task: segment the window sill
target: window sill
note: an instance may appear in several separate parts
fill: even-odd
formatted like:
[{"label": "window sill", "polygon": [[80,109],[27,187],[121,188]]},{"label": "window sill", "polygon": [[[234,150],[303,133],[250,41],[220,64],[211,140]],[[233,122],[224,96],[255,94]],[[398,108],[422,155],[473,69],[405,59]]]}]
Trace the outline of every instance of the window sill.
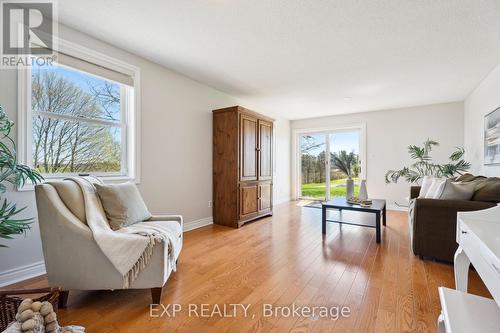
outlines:
[{"label": "window sill", "polygon": [[[136,184],[140,183],[139,179],[128,176],[104,176],[102,177],[96,177],[101,180],[106,184],[115,184],[127,182],[132,181]],[[34,191],[34,186],[32,183],[28,183],[24,185],[24,186],[16,188],[17,192],[23,192]],[[51,181],[63,180],[69,177],[74,177],[71,175],[67,175],[69,176],[54,176],[45,178],[44,182]]]}]

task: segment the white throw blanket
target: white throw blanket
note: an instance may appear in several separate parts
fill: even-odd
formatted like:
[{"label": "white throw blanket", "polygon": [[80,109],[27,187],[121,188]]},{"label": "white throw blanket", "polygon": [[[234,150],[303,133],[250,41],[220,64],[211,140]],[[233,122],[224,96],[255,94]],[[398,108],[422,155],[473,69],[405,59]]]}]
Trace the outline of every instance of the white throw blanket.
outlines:
[{"label": "white throw blanket", "polygon": [[176,269],[174,242],[175,237],[170,229],[161,223],[155,222],[142,222],[114,231],[110,228],[102,205],[94,186],[90,180],[82,177],[67,178],[77,183],[80,187],[83,193],[87,223],[92,232],[94,239],[104,254],[111,262],[123,277],[123,288],[129,288],[131,284],[137,277],[141,270],[145,268],[153,252],[153,248],[155,244],[164,241],[168,246],[168,260],[174,272]]}]

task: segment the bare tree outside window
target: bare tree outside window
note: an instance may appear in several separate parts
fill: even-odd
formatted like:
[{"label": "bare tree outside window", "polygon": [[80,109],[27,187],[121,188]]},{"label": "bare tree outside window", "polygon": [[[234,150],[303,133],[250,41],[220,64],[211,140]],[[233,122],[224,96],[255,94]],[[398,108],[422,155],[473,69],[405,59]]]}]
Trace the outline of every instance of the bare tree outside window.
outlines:
[{"label": "bare tree outside window", "polygon": [[121,86],[116,83],[74,70],[58,66],[33,68],[31,85],[32,89],[32,133],[33,137],[32,154],[34,167],[43,174],[80,173],[118,173],[122,171],[122,145]]}]

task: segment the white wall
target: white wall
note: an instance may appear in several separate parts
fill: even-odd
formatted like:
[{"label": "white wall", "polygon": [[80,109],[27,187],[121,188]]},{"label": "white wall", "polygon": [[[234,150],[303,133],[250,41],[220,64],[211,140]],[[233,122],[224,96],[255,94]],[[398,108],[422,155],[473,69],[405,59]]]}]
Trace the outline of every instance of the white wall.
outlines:
[{"label": "white wall", "polygon": [[433,155],[436,161],[444,162],[455,147],[463,145],[463,102],[452,103],[379,111],[291,121],[292,130],[334,127],[356,123],[366,123],[367,147],[367,183],[368,193],[371,198],[385,198],[389,207],[394,207],[394,202],[403,202],[408,195],[410,185],[401,180],[398,184],[386,184],[384,178],[386,171],[390,169],[398,169],[410,163],[407,147],[412,144],[420,145],[428,138],[434,139],[440,142],[440,146],[436,148]]},{"label": "white wall", "polygon": [[[212,119],[211,110],[218,108],[239,104],[234,98],[149,61],[116,48],[61,25],[59,32],[61,38],[84,46],[140,67],[141,71],[141,101],[142,105],[141,144],[142,157],[140,189],[148,206],[153,213],[179,213],[184,215],[185,221],[209,220],[212,214],[207,202],[212,201]],[[14,241],[0,241],[9,245],[9,249],[0,249],[0,283],[17,278],[23,278],[25,273],[39,274],[43,267],[43,258],[38,227],[36,222],[26,236],[20,236]],[[289,197],[290,182],[289,171],[290,132],[289,121],[278,119],[276,123],[276,148],[277,154],[275,189],[275,201],[282,201]],[[0,74],[0,102],[12,120],[17,120],[17,80],[16,71],[1,69]],[[33,191],[23,192],[9,191],[8,196],[20,206],[28,206],[22,217],[36,217]]]},{"label": "white wall", "polygon": [[468,97],[464,103],[464,113],[465,117],[464,128],[464,139],[467,159],[472,162],[472,166],[471,171],[475,174],[490,176],[500,176],[500,165],[488,166],[484,166],[484,116],[500,106],[500,65],[499,63]]}]

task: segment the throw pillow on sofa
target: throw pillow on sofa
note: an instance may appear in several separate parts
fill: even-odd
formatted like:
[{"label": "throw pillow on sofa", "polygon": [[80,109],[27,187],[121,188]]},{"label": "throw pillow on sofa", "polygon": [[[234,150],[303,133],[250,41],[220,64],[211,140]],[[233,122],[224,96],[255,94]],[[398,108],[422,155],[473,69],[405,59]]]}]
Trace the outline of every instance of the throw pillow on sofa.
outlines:
[{"label": "throw pillow on sofa", "polygon": [[444,188],[446,182],[446,178],[433,178],[430,186],[425,196],[425,198],[430,199],[438,199],[441,195]]},{"label": "throw pillow on sofa", "polygon": [[467,201],[471,199],[474,194],[476,186],[475,182],[457,182],[452,179],[448,179],[445,183],[444,187],[439,199],[448,200],[465,200]]},{"label": "throw pillow on sofa", "polygon": [[94,184],[102,204],[110,226],[113,230],[117,230],[123,227],[129,226],[133,224],[147,220],[152,216],[148,210],[142,197],[137,187],[133,182],[128,182],[130,183],[105,185],[103,184]]},{"label": "throw pillow on sofa", "polygon": [[473,201],[480,201],[496,203],[500,202],[500,178],[492,177],[476,185],[476,190],[472,198]]},{"label": "throw pillow on sofa", "polygon": [[460,176],[456,179],[456,181],[463,182],[475,182],[479,183],[488,179],[484,176],[475,176],[469,173],[467,173]]},{"label": "throw pillow on sofa", "polygon": [[417,197],[421,198],[425,198],[427,193],[428,193],[429,189],[432,184],[433,178],[432,176],[424,176],[422,180],[422,183],[420,189],[419,196]]}]

